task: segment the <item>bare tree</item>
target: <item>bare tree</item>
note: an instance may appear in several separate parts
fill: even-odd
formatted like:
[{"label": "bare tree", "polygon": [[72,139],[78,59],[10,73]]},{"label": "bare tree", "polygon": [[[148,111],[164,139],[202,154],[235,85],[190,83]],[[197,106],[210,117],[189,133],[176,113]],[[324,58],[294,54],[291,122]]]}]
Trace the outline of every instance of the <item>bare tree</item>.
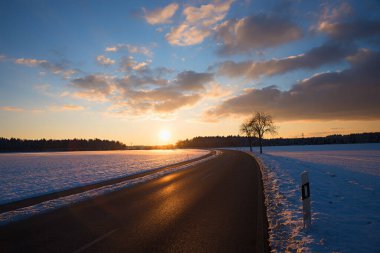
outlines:
[{"label": "bare tree", "polygon": [[[251,136],[257,136],[259,140],[260,152],[262,154],[262,150],[263,138],[266,133],[275,134],[277,133],[277,127],[275,126],[271,115],[261,112],[256,112],[252,119],[251,118],[248,122],[243,124],[242,128],[246,123],[248,128],[251,132]],[[250,145],[250,149],[252,152],[251,143]]]},{"label": "bare tree", "polygon": [[240,132],[246,135],[247,136],[250,148],[251,153],[252,151],[253,136],[254,137],[255,137],[255,133],[253,128],[250,123],[250,121],[244,122],[246,123],[241,124],[240,128]]}]

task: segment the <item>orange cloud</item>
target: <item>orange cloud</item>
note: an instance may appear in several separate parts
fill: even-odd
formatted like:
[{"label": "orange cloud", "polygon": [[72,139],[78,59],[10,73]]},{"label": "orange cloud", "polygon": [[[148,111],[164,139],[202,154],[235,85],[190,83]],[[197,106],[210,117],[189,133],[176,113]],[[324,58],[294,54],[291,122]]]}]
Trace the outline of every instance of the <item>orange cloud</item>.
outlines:
[{"label": "orange cloud", "polygon": [[232,0],[228,0],[223,2],[218,1],[214,1],[213,3],[202,5],[198,7],[189,6],[184,9],[183,14],[185,17],[185,21],[178,26],[172,28],[170,32],[166,34],[166,38],[170,44],[180,46],[186,46],[193,45],[201,43],[204,39],[210,35],[214,25],[223,20],[228,12],[233,1]]},{"label": "orange cloud", "polygon": [[80,111],[86,109],[83,106],[68,104],[60,106],[52,106],[49,108],[51,112],[52,111]]},{"label": "orange cloud", "polygon": [[115,60],[110,59],[103,55],[100,55],[96,57],[97,63],[101,65],[113,65],[115,62]]},{"label": "orange cloud", "polygon": [[47,63],[49,61],[45,60],[29,59],[21,58],[19,58],[15,60],[15,63],[18,64],[26,65],[31,67],[36,66],[37,66],[43,63]]},{"label": "orange cloud", "polygon": [[1,108],[0,106],[0,110],[4,111],[15,112],[20,112],[25,110],[19,107],[11,106],[2,106]]},{"label": "orange cloud", "polygon": [[143,9],[144,11],[145,16],[144,17],[147,22],[152,25],[170,23],[171,21],[170,19],[173,17],[179,7],[177,3],[171,3],[165,7],[156,9],[157,10],[150,11]]}]

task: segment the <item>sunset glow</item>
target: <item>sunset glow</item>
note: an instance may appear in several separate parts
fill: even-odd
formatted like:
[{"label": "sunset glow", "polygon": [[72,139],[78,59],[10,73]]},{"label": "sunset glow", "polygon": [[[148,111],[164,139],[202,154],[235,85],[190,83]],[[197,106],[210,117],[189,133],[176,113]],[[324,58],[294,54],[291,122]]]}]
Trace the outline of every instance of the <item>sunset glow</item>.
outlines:
[{"label": "sunset glow", "polygon": [[168,142],[170,140],[171,136],[170,132],[167,130],[161,130],[159,134],[159,136],[161,140],[161,141]]},{"label": "sunset glow", "polygon": [[[271,113],[278,127],[278,137],[320,136],[380,131],[380,76],[376,66],[380,66],[380,5],[379,1],[267,1],[197,0],[188,2],[164,1],[143,1],[87,2],[79,4],[75,1],[3,1],[0,5],[0,116],[1,120],[0,137],[36,139],[95,138],[116,140],[133,145],[152,145],[170,143],[198,136],[235,135],[239,134],[239,125],[256,111]],[[163,124],[177,132],[157,135]]]}]

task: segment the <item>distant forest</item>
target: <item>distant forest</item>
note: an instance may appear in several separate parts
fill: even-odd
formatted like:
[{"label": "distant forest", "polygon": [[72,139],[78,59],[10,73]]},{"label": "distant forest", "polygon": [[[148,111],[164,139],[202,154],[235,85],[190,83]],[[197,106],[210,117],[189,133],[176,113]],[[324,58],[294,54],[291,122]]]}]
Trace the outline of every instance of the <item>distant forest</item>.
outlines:
[{"label": "distant forest", "polygon": [[83,139],[47,140],[46,139],[34,140],[27,140],[11,138],[12,139],[0,138],[0,152],[23,152],[56,151],[71,151],[110,150],[120,150],[128,148],[126,145],[122,143],[117,141],[113,141],[96,139],[91,139],[87,140]]},{"label": "distant forest", "polygon": [[[324,137],[291,138],[283,138],[263,139],[263,146],[274,146],[297,145],[310,145],[333,144],[365,143],[373,143],[380,142],[380,131],[375,133],[366,133],[343,135],[331,135]],[[225,137],[223,136],[195,137],[195,138],[178,141],[176,145],[177,148],[196,148],[231,147],[238,147],[249,146],[247,137],[237,135],[239,136],[229,136]],[[256,147],[258,144],[258,138],[253,138],[253,143]]]},{"label": "distant forest", "polygon": [[[246,136],[213,136],[199,137],[178,141],[175,145],[153,146],[128,146],[118,141],[114,141],[95,139],[80,139],[48,140],[44,139],[36,140],[26,140],[13,138],[9,139],[0,137],[0,152],[33,152],[76,151],[120,150],[137,149],[161,149],[184,148],[207,148],[230,147],[238,147],[249,146],[248,141]],[[332,135],[324,137],[292,138],[284,138],[264,139],[263,144],[266,146],[303,145],[334,144],[363,143],[375,143],[380,142],[380,132],[374,133],[366,133],[343,135]],[[254,145],[258,145],[258,139],[254,137]]]}]

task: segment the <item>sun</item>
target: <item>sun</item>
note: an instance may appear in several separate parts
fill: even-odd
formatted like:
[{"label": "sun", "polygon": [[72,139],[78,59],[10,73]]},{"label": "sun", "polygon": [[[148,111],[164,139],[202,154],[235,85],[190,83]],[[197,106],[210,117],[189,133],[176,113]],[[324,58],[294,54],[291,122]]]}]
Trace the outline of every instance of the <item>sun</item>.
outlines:
[{"label": "sun", "polygon": [[167,130],[161,130],[159,134],[159,136],[161,140],[166,142],[167,140],[168,142],[171,136],[171,133]]}]

